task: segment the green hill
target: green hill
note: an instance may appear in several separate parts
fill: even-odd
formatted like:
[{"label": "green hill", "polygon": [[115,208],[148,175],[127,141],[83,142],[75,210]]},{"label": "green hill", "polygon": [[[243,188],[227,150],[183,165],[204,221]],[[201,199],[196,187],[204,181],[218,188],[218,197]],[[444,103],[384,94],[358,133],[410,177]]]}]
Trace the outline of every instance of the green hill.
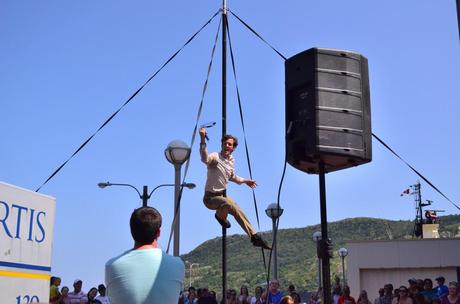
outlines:
[{"label": "green hill", "polygon": [[[289,284],[293,284],[300,290],[314,290],[318,287],[316,282],[317,266],[316,247],[312,240],[312,234],[320,229],[320,224],[303,228],[280,229],[278,233],[278,257],[279,277],[282,288],[286,289]],[[334,244],[335,256],[331,261],[331,274],[341,273],[341,262],[336,253],[337,249],[344,246],[347,240],[383,240],[391,238],[396,239],[411,238],[414,224],[412,221],[393,221],[371,218],[354,218],[328,223],[328,233]],[[227,287],[238,290],[243,284],[247,285],[251,293],[256,286],[266,283],[266,276],[261,250],[252,246],[247,235],[232,235],[227,237]],[[192,273],[192,285],[198,287],[207,287],[217,291],[221,290],[221,238],[216,238],[203,243],[189,253],[182,256],[183,260],[188,262],[186,266],[186,273],[185,286],[189,286],[190,278],[188,263],[199,263],[199,267],[194,266]],[[457,235],[460,222],[460,215],[450,215],[442,217],[440,226],[441,236],[452,237]],[[262,234],[267,241],[271,242],[271,230]],[[269,258],[267,253],[265,257],[267,264]]]}]

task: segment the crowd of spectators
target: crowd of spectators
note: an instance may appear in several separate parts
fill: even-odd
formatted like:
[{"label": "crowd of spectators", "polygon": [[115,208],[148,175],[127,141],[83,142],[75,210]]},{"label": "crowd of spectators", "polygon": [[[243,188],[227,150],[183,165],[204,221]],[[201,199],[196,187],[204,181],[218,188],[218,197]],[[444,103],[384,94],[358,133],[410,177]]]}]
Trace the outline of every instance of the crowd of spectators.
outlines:
[{"label": "crowd of spectators", "polygon": [[449,283],[448,285],[445,285],[445,279],[442,275],[436,278],[437,286],[433,287],[433,282],[430,278],[420,279],[412,278],[408,280],[408,285],[403,285],[398,288],[394,288],[392,284],[385,284],[384,287],[379,290],[379,297],[375,299],[374,304],[460,304],[459,283],[454,281]]},{"label": "crowd of spectators", "polygon": [[[433,282],[430,278],[420,279],[410,278],[408,284],[395,288],[389,283],[378,290],[378,295],[372,303],[366,290],[361,290],[357,299],[351,296],[349,285],[342,286],[338,281],[332,288],[332,304],[460,304],[459,282],[451,282],[446,285],[444,277],[440,276],[435,279],[437,286],[433,286]],[[258,285],[252,294],[244,284],[239,291],[232,289],[228,289],[224,301],[220,301],[220,304],[302,304],[301,298],[294,285],[290,285],[285,296],[281,290],[278,280],[272,279],[267,290]],[[110,304],[104,284],[100,284],[97,288],[92,286],[87,293],[82,291],[83,282],[79,279],[75,279],[72,291],[66,286],[60,287],[61,281],[60,277],[51,277],[50,288],[50,304]],[[199,288],[189,287],[180,294],[178,304],[219,304],[216,292],[207,288]],[[320,288],[318,292],[310,293],[309,299],[306,304],[322,304],[322,292]]]},{"label": "crowd of spectators", "polygon": [[[300,295],[297,293],[294,285],[289,286],[287,295],[283,295],[278,280],[272,279],[269,284],[268,291],[261,286],[256,287],[253,294],[249,291],[247,286],[243,285],[238,292],[234,289],[227,289],[225,300],[220,302],[222,304],[300,304],[301,300]],[[190,287],[182,292],[179,300],[179,304],[217,304],[218,300],[214,291],[210,291],[206,288],[198,288]]]},{"label": "crowd of spectators", "polygon": [[104,284],[100,284],[97,288],[93,287],[89,289],[88,293],[86,293],[82,290],[83,284],[82,280],[76,279],[73,284],[73,289],[71,292],[68,286],[59,287],[61,284],[61,278],[53,276],[50,280],[50,296],[49,303],[52,304],[110,304],[110,300],[106,294],[106,288]]}]

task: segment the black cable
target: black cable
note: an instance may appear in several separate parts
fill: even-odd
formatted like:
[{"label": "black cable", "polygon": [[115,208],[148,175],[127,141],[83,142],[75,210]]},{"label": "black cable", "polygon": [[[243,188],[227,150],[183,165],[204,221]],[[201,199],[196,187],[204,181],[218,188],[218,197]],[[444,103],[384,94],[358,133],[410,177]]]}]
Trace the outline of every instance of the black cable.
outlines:
[{"label": "black cable", "polygon": [[[218,38],[222,21],[222,17],[220,20],[215,38],[214,44],[212,49],[210,61],[208,65],[207,74],[205,82],[203,88],[200,103],[198,108],[196,122],[194,128],[190,145],[191,149],[190,155],[186,163],[184,173],[182,184],[184,184],[187,176],[195,139],[202,110],[204,101],[205,94],[207,90],[207,86],[212,66],[214,56]],[[169,237],[168,244],[166,252],[169,253],[170,245],[172,238],[174,230],[175,223],[177,219],[178,211],[180,210],[180,206],[183,190],[182,186],[179,195],[177,207],[175,208],[173,221],[171,225],[170,235]]]},{"label": "black cable", "polygon": [[259,34],[253,29],[245,22],[229,9],[227,10],[235,17],[247,28],[259,38],[273,50],[282,58],[285,60],[288,59],[283,55],[276,49],[270,44]]},{"label": "black cable", "polygon": [[460,211],[460,207],[457,205],[452,201],[441,191],[430,181],[417,170],[407,162],[401,157],[391,148],[376,135],[372,132],[372,136],[376,139],[385,147],[398,158],[403,162],[414,172],[427,183],[435,190],[453,205]]},{"label": "black cable", "polygon": [[[239,109],[240,119],[242,126],[245,148],[246,156],[250,178],[253,181],[252,169],[249,155],[249,151],[247,141],[244,121],[244,117],[242,107],[241,100],[237,78],[236,71],[234,56],[230,33],[229,29],[229,25],[227,23],[227,30],[232,66],[233,74],[235,82],[237,97]],[[258,227],[260,231],[260,225],[259,216],[256,197],[255,194],[255,190],[252,188],[253,201],[255,209]],[[263,247],[261,250],[264,266],[264,270],[267,271],[267,267],[265,255]],[[267,278],[269,275],[269,271],[268,269]],[[271,257],[271,250],[270,255]]]},{"label": "black cable", "polygon": [[171,60],[175,58],[178,53],[194,39],[219,13],[221,11],[219,10],[194,34],[186,41],[184,45],[173,54],[153,75],[138,89],[123,103],[121,107],[117,110],[96,130],[84,143],[80,145],[78,149],[63,163],[51,174],[41,186],[37,188],[35,192],[37,192],[55,176],[68,162],[92,140],[94,136],[98,133],[119,113],[139,92],[160,72]]},{"label": "black cable", "polygon": [[[251,181],[253,179],[251,163],[250,160],[245,128],[243,110],[242,111],[241,99],[239,91],[238,81],[237,80],[235,63],[234,56],[229,29],[229,25],[227,23],[227,31],[231,58],[233,74],[235,82],[237,97],[239,109],[240,119],[242,127],[245,147],[246,156],[248,167],[250,177]],[[253,201],[255,209],[258,227],[260,231],[260,225],[259,216],[256,198],[255,194],[255,190],[252,188]]]}]

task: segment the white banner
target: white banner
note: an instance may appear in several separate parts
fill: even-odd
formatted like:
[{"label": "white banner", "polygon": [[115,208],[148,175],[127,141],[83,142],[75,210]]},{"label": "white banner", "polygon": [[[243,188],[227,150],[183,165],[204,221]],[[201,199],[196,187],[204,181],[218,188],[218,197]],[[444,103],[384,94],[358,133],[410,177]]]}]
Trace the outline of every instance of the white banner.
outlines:
[{"label": "white banner", "polygon": [[51,270],[51,259],[55,211],[55,198],[0,182],[0,303],[46,303],[49,299],[49,282]]}]

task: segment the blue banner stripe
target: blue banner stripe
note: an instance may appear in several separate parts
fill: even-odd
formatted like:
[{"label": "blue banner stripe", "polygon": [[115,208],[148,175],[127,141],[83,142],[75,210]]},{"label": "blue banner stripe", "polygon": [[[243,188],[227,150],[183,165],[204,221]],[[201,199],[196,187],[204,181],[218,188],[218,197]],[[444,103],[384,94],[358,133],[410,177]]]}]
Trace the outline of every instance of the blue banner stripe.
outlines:
[{"label": "blue banner stripe", "polygon": [[0,261],[0,266],[10,267],[17,268],[35,270],[46,271],[50,272],[51,271],[51,267],[35,265],[27,264],[16,263]]}]

